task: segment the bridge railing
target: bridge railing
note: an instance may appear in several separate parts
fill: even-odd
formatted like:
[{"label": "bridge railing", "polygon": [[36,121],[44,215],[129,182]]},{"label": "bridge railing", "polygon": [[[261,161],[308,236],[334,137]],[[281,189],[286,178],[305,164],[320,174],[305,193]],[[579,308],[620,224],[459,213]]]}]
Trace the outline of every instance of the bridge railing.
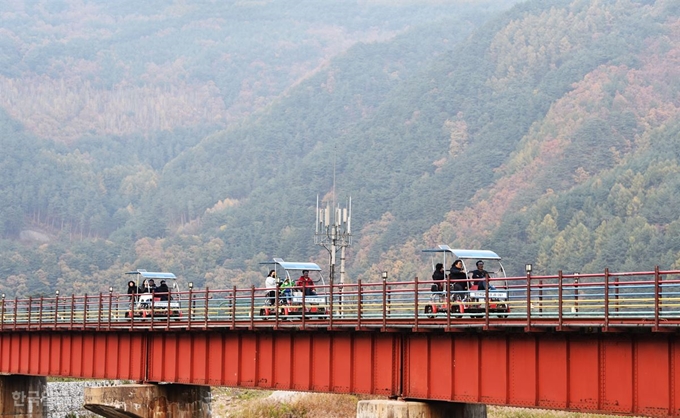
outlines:
[{"label": "bridge railing", "polygon": [[532,317],[550,317],[560,314],[570,316],[585,317],[589,315],[616,318],[634,317],[641,318],[653,318],[659,311],[666,317],[675,317],[680,315],[680,277],[676,270],[666,272],[656,272],[585,274],[579,274],[548,276],[533,276],[529,278],[530,287],[526,286],[526,277],[524,283],[509,285],[511,304],[516,314],[527,315],[527,294],[530,294],[529,305]]},{"label": "bridge railing", "polygon": [[[152,329],[226,327],[279,327],[328,328],[399,327],[432,328],[473,327],[604,327],[646,326],[656,330],[680,326],[680,270],[660,271],[656,269],[652,271],[612,273],[605,269],[604,273],[537,275],[488,280],[490,290],[472,293],[454,290],[453,283],[431,281],[364,282],[317,286],[315,295],[304,295],[294,288],[291,294],[281,294],[273,300],[266,294],[270,289],[255,287],[240,289],[194,289],[173,293],[171,307],[154,298],[146,308],[141,308],[130,295],[113,293],[5,299],[0,300],[0,330],[29,330],[63,328],[109,329],[123,327]],[[441,289],[432,286],[442,284]]]}]

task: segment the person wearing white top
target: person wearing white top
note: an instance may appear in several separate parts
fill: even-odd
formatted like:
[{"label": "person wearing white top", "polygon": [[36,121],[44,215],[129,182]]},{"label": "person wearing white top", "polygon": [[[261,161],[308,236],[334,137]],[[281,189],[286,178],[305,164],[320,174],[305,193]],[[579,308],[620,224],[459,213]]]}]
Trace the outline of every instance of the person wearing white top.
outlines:
[{"label": "person wearing white top", "polygon": [[270,270],[270,271],[265,280],[266,295],[269,299],[269,305],[275,305],[275,300],[278,284],[275,270]]}]

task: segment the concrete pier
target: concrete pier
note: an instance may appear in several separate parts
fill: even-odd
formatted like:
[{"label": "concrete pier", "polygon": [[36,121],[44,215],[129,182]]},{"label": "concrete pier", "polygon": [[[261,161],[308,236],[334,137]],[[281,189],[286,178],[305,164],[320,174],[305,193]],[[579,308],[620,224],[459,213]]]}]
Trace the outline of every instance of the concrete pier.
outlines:
[{"label": "concrete pier", "polygon": [[486,405],[482,404],[472,404],[431,401],[426,402],[420,401],[380,400],[366,400],[358,402],[357,409],[357,418],[487,418]]},{"label": "concrete pier", "polygon": [[21,375],[0,375],[0,417],[5,418],[44,418],[46,410],[46,394],[47,386],[46,377]]},{"label": "concrete pier", "polygon": [[207,418],[211,417],[211,391],[209,386],[182,385],[178,384],[157,385],[153,384],[132,384],[128,385],[101,387],[91,387],[85,389],[84,402],[84,408],[107,418]]}]

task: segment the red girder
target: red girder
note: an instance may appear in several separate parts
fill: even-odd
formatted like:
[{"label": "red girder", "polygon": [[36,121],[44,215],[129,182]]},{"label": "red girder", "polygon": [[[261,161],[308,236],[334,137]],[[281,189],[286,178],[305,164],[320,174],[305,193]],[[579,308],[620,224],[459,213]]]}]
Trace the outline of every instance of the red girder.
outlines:
[{"label": "red girder", "polygon": [[145,375],[147,362],[145,358],[147,350],[148,336],[142,333],[116,332],[91,332],[74,330],[53,332],[45,331],[20,332],[14,331],[0,332],[0,373],[104,379],[145,380]]},{"label": "red girder", "polygon": [[407,398],[428,399],[554,409],[654,416],[680,416],[677,358],[680,354],[677,335],[641,334],[537,334],[500,334],[415,335],[407,338],[403,396]]},{"label": "red girder", "polygon": [[228,332],[158,333],[150,334],[150,347],[149,380],[218,386],[235,386],[266,389],[281,389],[324,392],[392,395],[398,392],[398,369],[401,340],[399,334],[363,333],[293,332]]},{"label": "red girder", "polygon": [[266,331],[230,330],[130,332],[126,331],[96,332],[75,331],[0,332],[0,373],[183,383],[202,385],[397,396],[409,399],[422,399],[581,411],[654,416],[680,416],[680,372],[680,348],[678,334],[641,332],[627,333],[419,332],[296,331],[292,330]]}]

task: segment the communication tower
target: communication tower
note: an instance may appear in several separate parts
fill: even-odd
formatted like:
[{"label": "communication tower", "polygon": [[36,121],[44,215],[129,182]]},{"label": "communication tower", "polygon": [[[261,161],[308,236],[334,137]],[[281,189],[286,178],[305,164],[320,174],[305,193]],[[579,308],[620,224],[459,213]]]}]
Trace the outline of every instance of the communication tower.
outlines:
[{"label": "communication tower", "polygon": [[320,245],[327,249],[330,257],[329,264],[330,269],[329,276],[330,284],[334,283],[335,275],[336,255],[338,250],[340,250],[340,270],[339,283],[344,285],[345,279],[345,249],[351,245],[352,238],[351,231],[351,196],[348,200],[347,207],[343,208],[333,202],[332,203],[326,202],[325,207],[320,207],[319,198],[317,194],[315,237],[315,244]]}]

